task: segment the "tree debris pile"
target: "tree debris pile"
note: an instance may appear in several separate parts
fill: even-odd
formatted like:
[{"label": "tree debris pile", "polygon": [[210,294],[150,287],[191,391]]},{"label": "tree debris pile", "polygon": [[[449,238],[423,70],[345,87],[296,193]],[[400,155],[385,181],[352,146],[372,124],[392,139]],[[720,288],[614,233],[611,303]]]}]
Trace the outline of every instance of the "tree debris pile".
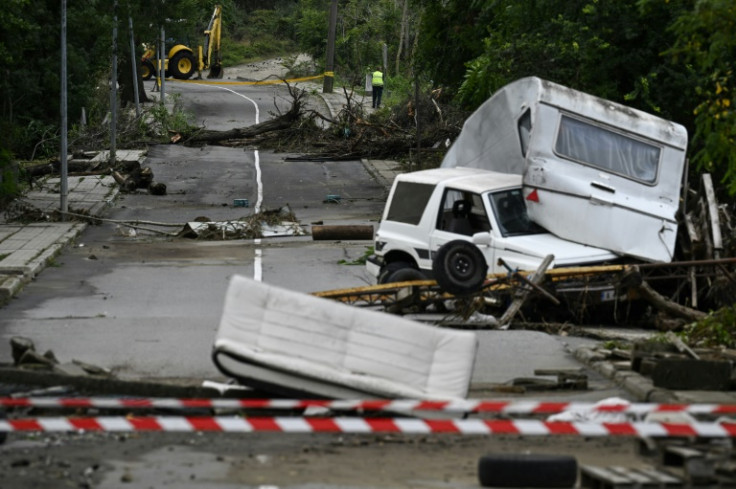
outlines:
[{"label": "tree debris pile", "polygon": [[[388,112],[369,112],[357,99],[356,93],[347,87],[341,87],[345,95],[345,103],[333,119],[307,107],[306,100],[308,93],[304,90],[293,86],[284,80],[291,98],[291,108],[285,113],[278,112],[273,119],[252,126],[224,131],[195,130],[183,135],[182,140],[185,144],[220,144],[230,146],[238,146],[256,144],[260,147],[282,152],[305,153],[300,159],[345,160],[367,158],[404,160],[415,151],[442,152],[447,149],[446,142],[452,140],[458,135],[467,114],[451,107],[438,90],[407,101]],[[323,129],[315,122],[320,119],[328,123],[327,129]]]},{"label": "tree debris pile", "polygon": [[206,217],[200,217],[185,225],[177,235],[179,237],[203,240],[214,240],[253,239],[266,237],[267,231],[279,234],[301,235],[306,233],[301,229],[297,218],[287,205],[275,210],[265,210],[236,220],[220,222],[212,221]]}]

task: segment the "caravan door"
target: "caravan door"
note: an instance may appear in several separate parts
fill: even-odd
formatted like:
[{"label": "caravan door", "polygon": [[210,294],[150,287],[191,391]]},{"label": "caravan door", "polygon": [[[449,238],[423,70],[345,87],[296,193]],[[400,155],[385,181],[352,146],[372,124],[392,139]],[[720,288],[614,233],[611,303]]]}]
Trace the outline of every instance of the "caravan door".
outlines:
[{"label": "caravan door", "polygon": [[685,149],[636,135],[575,114],[561,112],[559,108],[542,105],[539,112],[558,119],[558,123],[545,131],[550,136],[537,139],[529,158],[523,180],[529,217],[559,237],[649,261],[669,262],[673,259],[677,230],[676,216],[685,158]]}]

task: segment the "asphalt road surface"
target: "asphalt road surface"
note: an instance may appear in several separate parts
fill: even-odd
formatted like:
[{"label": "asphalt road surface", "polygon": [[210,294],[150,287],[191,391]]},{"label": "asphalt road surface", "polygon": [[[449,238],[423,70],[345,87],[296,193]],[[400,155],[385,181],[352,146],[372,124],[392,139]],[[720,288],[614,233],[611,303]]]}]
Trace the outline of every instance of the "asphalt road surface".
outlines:
[{"label": "asphalt road surface", "polygon": [[[120,378],[221,379],[209,357],[230,276],[239,274],[295,290],[310,292],[368,284],[368,278],[362,266],[340,265],[362,257],[372,242],[319,242],[307,237],[227,241],[208,241],[168,237],[141,231],[131,237],[126,228],[110,222],[88,228],[75,247],[60,255],[56,266],[47,269],[1,312],[0,326],[5,336],[20,335],[33,339],[39,350],[52,349],[61,361],[76,359],[112,369]],[[285,156],[250,148],[159,146],[150,147],[145,165],[152,167],[155,180],[167,184],[167,196],[153,196],[145,192],[123,195],[108,215],[110,220],[186,223],[202,217],[218,221],[236,220],[256,212],[289,207],[308,231],[313,222],[374,224],[382,210],[386,190],[375,182],[360,161],[335,162],[287,162]],[[210,97],[223,109],[214,125],[221,127],[234,123],[243,127],[268,117],[266,109],[272,102],[274,88],[239,87],[242,93],[178,83],[182,103],[188,108],[207,107]],[[342,196],[339,204],[325,202],[328,193]],[[249,199],[249,207],[234,207],[234,199]],[[1,345],[3,353],[9,355],[9,345]],[[230,103],[223,102],[222,96],[230,97]],[[162,228],[171,233],[179,228]]]},{"label": "asphalt road surface", "polygon": [[[363,267],[340,264],[363,256],[371,242],[319,242],[307,237],[225,241],[204,241],[156,235],[141,231],[133,236],[112,221],[88,228],[75,247],[67,250],[14,300],[0,311],[0,330],[5,338],[17,334],[33,339],[39,351],[52,350],[61,362],[77,359],[109,368],[122,378],[154,378],[182,381],[221,378],[209,357],[229,277],[240,274],[294,290],[309,292],[368,284]],[[632,440],[464,436],[370,435],[247,433],[239,434],[97,433],[55,434],[11,434],[7,443],[0,446],[0,487],[71,487],[324,488],[449,488],[478,487],[476,468],[478,458],[485,453],[567,453],[579,456],[582,463],[638,464]],[[302,224],[375,224],[384,205],[385,189],[375,182],[360,162],[291,162],[283,155],[246,148],[162,146],[151,147],[146,163],[168,188],[166,197],[138,193],[123,196],[107,216],[114,220],[140,220],[183,224],[203,215],[214,220],[235,220],[263,209],[278,209],[288,204]],[[181,102],[212,130],[250,125],[268,117],[279,89],[243,86],[219,88],[176,83],[167,89],[181,92]],[[524,332],[514,340],[497,336],[491,343],[505,342],[500,367],[483,371],[486,380],[507,380],[515,366],[565,367],[558,363],[565,341],[542,339],[541,333]],[[601,379],[592,377],[589,398],[620,394]],[[340,204],[324,202],[326,194],[341,194]],[[233,199],[249,199],[250,207],[234,207]],[[495,352],[482,346],[478,356],[488,359]],[[8,345],[0,345],[0,355],[9,358]]]}]

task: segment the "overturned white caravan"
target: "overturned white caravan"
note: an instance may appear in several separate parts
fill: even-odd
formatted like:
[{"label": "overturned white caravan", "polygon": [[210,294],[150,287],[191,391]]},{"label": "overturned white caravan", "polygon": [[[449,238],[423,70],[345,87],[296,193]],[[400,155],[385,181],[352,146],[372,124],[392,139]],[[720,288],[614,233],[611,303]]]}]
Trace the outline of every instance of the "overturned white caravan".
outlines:
[{"label": "overturned white caravan", "polygon": [[529,217],[559,237],[648,261],[669,262],[673,259],[677,230],[677,215],[686,162],[687,132],[683,126],[635,109],[534,77],[527,77],[501,88],[466,121],[461,133],[444,158],[441,167],[469,167],[523,175],[523,189]]}]

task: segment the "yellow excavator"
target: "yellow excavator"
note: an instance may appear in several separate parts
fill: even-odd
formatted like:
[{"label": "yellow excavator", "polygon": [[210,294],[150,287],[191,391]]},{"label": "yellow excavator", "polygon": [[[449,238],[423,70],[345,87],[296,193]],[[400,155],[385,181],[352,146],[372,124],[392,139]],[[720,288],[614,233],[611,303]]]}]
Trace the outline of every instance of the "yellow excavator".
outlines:
[{"label": "yellow excavator", "polygon": [[[221,40],[222,10],[220,5],[216,5],[208,27],[204,32],[205,38],[204,47],[198,45],[196,55],[192,48],[182,44],[176,44],[169,51],[164,63],[164,75],[183,80],[189,79],[197,70],[199,79],[203,70],[209,69],[208,78],[223,78],[223,69],[221,63]],[[148,80],[156,74],[156,57],[155,44],[147,46],[141,60],[141,75],[144,80]]]}]

